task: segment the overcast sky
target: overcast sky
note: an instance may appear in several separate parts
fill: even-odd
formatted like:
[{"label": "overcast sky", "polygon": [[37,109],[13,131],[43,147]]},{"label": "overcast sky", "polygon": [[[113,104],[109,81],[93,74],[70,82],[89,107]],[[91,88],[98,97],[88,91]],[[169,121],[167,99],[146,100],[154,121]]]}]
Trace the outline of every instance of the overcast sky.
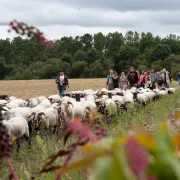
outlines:
[{"label": "overcast sky", "polygon": [[[156,35],[164,36],[171,33],[177,35],[180,31],[180,0],[153,0],[149,1],[145,0],[0,0],[0,23],[5,23],[15,19],[26,22],[30,25],[34,25],[44,32],[47,37],[53,39],[59,38],[65,36],[71,36],[82,35],[86,33],[95,34],[93,33],[102,32],[105,34],[116,31],[124,33],[129,30],[140,32],[151,32]],[[7,32],[8,26],[0,26],[0,38],[13,38],[16,34]]]}]

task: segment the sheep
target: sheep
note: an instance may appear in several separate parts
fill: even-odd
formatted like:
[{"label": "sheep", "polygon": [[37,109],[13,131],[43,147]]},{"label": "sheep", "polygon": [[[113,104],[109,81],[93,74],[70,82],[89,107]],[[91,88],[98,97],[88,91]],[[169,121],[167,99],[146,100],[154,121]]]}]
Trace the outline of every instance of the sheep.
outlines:
[{"label": "sheep", "polygon": [[39,130],[47,129],[51,130],[52,126],[54,129],[53,133],[55,133],[56,129],[58,125],[58,115],[57,111],[53,108],[48,108],[42,111],[37,114],[37,119],[35,120],[33,124],[34,126],[35,131],[38,133]]},{"label": "sheep", "polygon": [[9,100],[9,96],[7,95],[0,95],[0,100],[7,100],[8,101]]},{"label": "sheep", "polygon": [[72,98],[68,96],[64,96],[61,100],[62,101],[71,101]]},{"label": "sheep", "polygon": [[83,94],[87,95],[91,95],[95,93],[94,92],[92,89],[87,89],[89,90],[85,90],[84,89]]},{"label": "sheep", "polygon": [[25,107],[26,101],[22,99],[16,99],[6,104],[7,107],[10,108],[23,107]]},{"label": "sheep", "polygon": [[153,89],[153,92],[155,92],[156,96],[155,95],[156,99],[159,99],[160,97],[160,90],[156,88],[157,89]]},{"label": "sheep", "polygon": [[18,108],[13,108],[5,112],[4,114],[8,114],[9,113],[14,115],[14,117],[19,117],[17,116],[24,117],[28,122],[28,118],[27,117],[31,115],[32,111],[31,108],[25,107],[16,107]]},{"label": "sheep", "polygon": [[146,105],[148,101],[148,96],[144,93],[142,92],[137,94],[137,98],[138,102],[139,102],[143,105],[145,106]]},{"label": "sheep", "polygon": [[62,103],[53,103],[51,106],[51,108],[53,108],[57,110],[60,108],[61,104]]},{"label": "sheep", "polygon": [[112,100],[113,100],[119,104],[120,105],[124,103],[124,97],[122,96],[114,95],[116,96],[112,96]]},{"label": "sheep", "polygon": [[163,97],[167,95],[168,94],[168,90],[166,88],[162,90],[160,90],[160,97]]},{"label": "sheep", "polygon": [[29,146],[30,149],[31,143],[29,136],[29,129],[27,121],[22,117],[14,117],[9,120],[3,120],[2,123],[7,129],[7,131],[11,138],[13,137],[17,138],[17,152],[19,152],[20,146],[20,138],[25,137],[28,142]]},{"label": "sheep", "polygon": [[47,98],[50,100],[51,104],[55,103],[59,103],[61,101],[61,97],[58,95],[52,95]]},{"label": "sheep", "polygon": [[64,127],[65,126],[67,121],[75,119],[74,118],[74,116],[73,103],[69,101],[63,101],[61,104],[60,108],[58,109],[59,119],[59,120],[61,127]]},{"label": "sheep", "polygon": [[80,91],[74,91],[76,92],[72,92],[72,97],[76,99],[76,101],[80,102],[81,100],[81,102],[85,101],[84,96],[84,94]]},{"label": "sheep", "polygon": [[47,99],[48,100],[44,100],[38,105],[43,106],[46,108],[50,108],[51,106],[51,102]]},{"label": "sheep", "polygon": [[10,102],[17,99],[15,96],[10,96],[9,99]]},{"label": "sheep", "polygon": [[168,94],[173,94],[175,92],[175,88],[168,88]]},{"label": "sheep", "polygon": [[134,102],[133,97],[133,93],[132,95],[131,91],[127,91],[129,90],[123,92],[124,96],[124,102],[128,102],[133,104]]},{"label": "sheep", "polygon": [[110,124],[112,118],[113,120],[114,116],[117,116],[117,106],[115,102],[111,99],[107,99],[105,102],[105,110],[104,111],[107,123]]},{"label": "sheep", "polygon": [[72,101],[67,103],[70,105],[72,105],[73,112],[74,116],[73,118],[79,118],[77,117],[84,119],[85,115],[85,108],[83,104],[85,102],[74,102]]},{"label": "sheep", "polygon": [[0,105],[0,121],[4,119],[5,119],[4,117],[4,113],[8,110],[5,109],[5,105]]},{"label": "sheep", "polygon": [[42,101],[47,100],[48,99],[44,96],[38,96],[40,97],[36,97],[36,98],[38,102],[39,105]]},{"label": "sheep", "polygon": [[6,100],[0,100],[0,105],[4,105],[8,103],[8,101]]},{"label": "sheep", "polygon": [[32,107],[31,108],[35,107],[39,104],[37,99],[35,98],[31,98],[28,100],[26,100],[27,105],[26,103],[27,108],[28,107]]},{"label": "sheep", "polygon": [[90,118],[90,114],[93,119],[96,115],[97,113],[97,107],[95,102],[91,101],[85,101],[83,104],[83,105],[85,109],[85,118],[89,119]]}]

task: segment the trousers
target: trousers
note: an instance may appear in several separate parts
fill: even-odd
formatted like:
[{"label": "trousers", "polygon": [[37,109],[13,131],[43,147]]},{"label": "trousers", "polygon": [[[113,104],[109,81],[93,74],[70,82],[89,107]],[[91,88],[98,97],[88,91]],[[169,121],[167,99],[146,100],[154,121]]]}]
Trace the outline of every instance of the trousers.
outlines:
[{"label": "trousers", "polygon": [[63,85],[58,85],[59,95],[62,96],[64,94],[65,90],[65,86]]}]

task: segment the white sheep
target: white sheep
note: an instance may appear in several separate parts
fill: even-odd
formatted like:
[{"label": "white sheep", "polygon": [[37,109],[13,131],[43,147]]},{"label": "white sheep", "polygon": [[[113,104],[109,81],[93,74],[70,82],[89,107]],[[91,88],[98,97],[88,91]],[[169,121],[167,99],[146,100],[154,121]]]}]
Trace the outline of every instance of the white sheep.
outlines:
[{"label": "white sheep", "polygon": [[48,98],[52,104],[55,103],[59,103],[61,101],[61,97],[58,95],[52,95],[48,97]]},{"label": "white sheep", "polygon": [[9,102],[6,100],[0,100],[0,106],[3,105],[7,104]]},{"label": "white sheep", "polygon": [[35,98],[30,98],[29,100],[25,100],[27,101],[26,104],[27,107],[31,107],[31,108],[35,107],[39,104],[37,99]]},{"label": "white sheep", "polygon": [[29,146],[29,149],[31,144],[29,137],[29,129],[27,121],[22,117],[14,117],[9,120],[3,120],[2,123],[7,129],[7,131],[10,136],[10,137],[14,137],[17,138],[17,151],[19,151],[20,147],[20,138],[22,138],[24,136],[28,142]]},{"label": "white sheep", "polygon": [[85,101],[83,104],[83,105],[85,109],[85,117],[89,119],[90,115],[93,117],[95,117],[97,113],[97,107],[95,102],[91,101]]},{"label": "white sheep", "polygon": [[88,101],[96,102],[95,101],[95,99],[94,95],[90,94],[86,96],[85,95],[85,100]]},{"label": "white sheep", "polygon": [[10,96],[9,98],[10,102],[17,99],[15,96]]},{"label": "white sheep", "polygon": [[116,102],[118,102],[119,106],[120,105],[124,103],[124,97],[122,96],[114,95],[116,96],[112,96],[112,100]]},{"label": "white sheep", "polygon": [[168,89],[164,89],[166,90],[160,90],[160,97],[164,97],[168,95]]},{"label": "white sheep", "polygon": [[141,104],[145,106],[146,105],[148,101],[148,97],[145,93],[141,92],[137,94],[137,99]]},{"label": "white sheep", "polygon": [[46,108],[50,108],[51,106],[51,102],[47,99],[45,100],[44,100],[38,105],[43,106]]},{"label": "white sheep", "polygon": [[37,118],[34,123],[34,127],[37,133],[38,133],[39,130],[44,130],[44,129],[48,130],[47,129],[51,130],[52,126],[54,128],[54,132],[53,130],[54,134],[58,125],[58,115],[57,110],[56,110],[53,108],[48,108],[46,109],[45,109],[37,114]]},{"label": "white sheep", "polygon": [[7,107],[10,108],[23,107],[25,107],[26,101],[22,99],[16,99],[6,104]]},{"label": "white sheep", "polygon": [[44,96],[38,96],[40,97],[36,97],[36,98],[38,102],[39,105],[42,101],[47,100],[48,99]]}]

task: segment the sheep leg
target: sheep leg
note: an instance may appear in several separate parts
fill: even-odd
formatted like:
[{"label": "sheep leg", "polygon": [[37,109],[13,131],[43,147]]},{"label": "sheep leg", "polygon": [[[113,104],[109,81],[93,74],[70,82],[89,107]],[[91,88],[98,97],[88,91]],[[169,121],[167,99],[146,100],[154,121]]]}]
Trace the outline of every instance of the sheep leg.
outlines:
[{"label": "sheep leg", "polygon": [[17,153],[19,153],[20,145],[20,138],[18,138],[17,141]]},{"label": "sheep leg", "polygon": [[142,105],[145,109],[146,103],[145,102],[142,102]]},{"label": "sheep leg", "polygon": [[55,125],[53,129],[53,134],[56,134],[57,127]]},{"label": "sheep leg", "polygon": [[25,138],[28,143],[28,149],[30,149],[31,145],[31,141],[29,137],[25,136]]},{"label": "sheep leg", "polygon": [[30,135],[32,132],[32,122],[30,121],[28,122],[29,130]]}]

